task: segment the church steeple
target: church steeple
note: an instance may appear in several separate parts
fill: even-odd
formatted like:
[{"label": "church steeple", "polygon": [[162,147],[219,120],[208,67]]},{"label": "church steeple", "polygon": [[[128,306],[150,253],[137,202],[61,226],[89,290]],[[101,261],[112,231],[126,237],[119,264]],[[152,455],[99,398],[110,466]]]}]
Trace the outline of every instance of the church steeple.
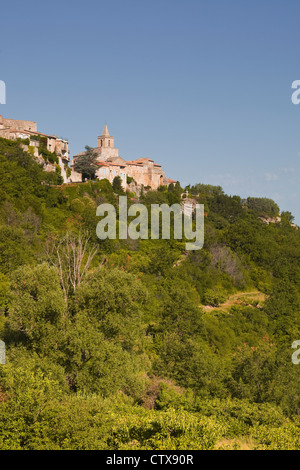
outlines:
[{"label": "church steeple", "polygon": [[103,148],[114,148],[114,137],[112,136],[110,136],[107,126],[107,124],[105,124],[103,131],[101,136],[98,137],[98,147]]},{"label": "church steeple", "polygon": [[109,130],[108,132],[107,124],[105,124],[102,134],[103,137],[110,137]]}]

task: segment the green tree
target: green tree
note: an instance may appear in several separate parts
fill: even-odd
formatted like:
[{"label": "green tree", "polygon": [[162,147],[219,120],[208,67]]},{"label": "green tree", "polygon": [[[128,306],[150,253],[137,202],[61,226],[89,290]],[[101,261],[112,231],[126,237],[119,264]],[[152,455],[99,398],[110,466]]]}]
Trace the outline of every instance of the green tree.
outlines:
[{"label": "green tree", "polygon": [[12,364],[8,364],[4,367],[0,367],[0,387],[2,398],[0,401],[1,418],[0,423],[0,450],[12,450],[33,449],[41,446],[42,443],[47,446],[49,427],[49,423],[43,422],[43,415],[49,405],[61,395],[61,390],[57,381],[46,375],[39,369],[34,368],[30,363],[25,367],[16,367]]},{"label": "green tree", "polygon": [[66,306],[62,289],[61,289],[57,272],[55,268],[45,263],[33,267],[24,266],[13,272],[11,276],[11,299],[8,311],[7,319],[6,340],[8,343],[16,341],[22,341],[31,349],[43,354],[56,355],[56,361],[60,355],[60,348],[65,326],[66,318]]},{"label": "green tree", "polygon": [[247,200],[247,205],[248,207],[259,215],[268,215],[272,217],[277,216],[279,213],[279,208],[277,204],[272,200],[267,198],[262,198],[248,197]]},{"label": "green tree", "polygon": [[294,219],[294,217],[290,211],[282,211],[281,214],[281,221],[284,222],[293,223]]},{"label": "green tree", "polygon": [[120,194],[124,193],[123,187],[122,185],[122,181],[121,177],[117,175],[118,176],[114,177],[112,185],[114,192],[118,193],[116,194]]},{"label": "green tree", "polygon": [[97,161],[98,156],[92,147],[89,146],[85,146],[86,151],[81,155],[77,156],[75,160],[74,161],[74,170],[77,172],[82,174],[82,177],[88,179],[88,180],[95,179],[95,174],[97,167],[96,161]]},{"label": "green tree", "polygon": [[147,303],[148,295],[147,291],[140,281],[133,275],[117,269],[108,269],[100,267],[93,272],[89,274],[76,290],[76,309],[79,311],[85,311],[89,318],[94,319],[97,323],[97,328],[103,333],[106,338],[120,342],[123,348],[129,351],[136,350],[141,350],[145,331],[145,326],[142,321],[142,316],[143,306]]}]

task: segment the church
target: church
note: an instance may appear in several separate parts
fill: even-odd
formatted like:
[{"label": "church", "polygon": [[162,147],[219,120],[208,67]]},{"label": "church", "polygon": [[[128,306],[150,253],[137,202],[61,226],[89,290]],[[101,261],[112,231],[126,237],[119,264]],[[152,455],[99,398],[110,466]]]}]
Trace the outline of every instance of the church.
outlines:
[{"label": "church", "polygon": [[[97,139],[97,147],[93,148],[93,152],[97,154],[97,162],[96,179],[106,179],[112,183],[116,175],[121,178],[123,189],[131,191],[139,195],[142,188],[156,190],[162,185],[166,186],[177,181],[166,178],[165,173],[160,164],[156,163],[151,158],[139,158],[135,160],[126,161],[119,154],[119,149],[114,147],[114,137],[110,135],[106,123],[102,133]],[[74,171],[74,162],[78,157],[87,154],[84,152],[74,155],[71,161],[69,155],[69,144],[67,140],[56,136],[42,133],[37,131],[37,122],[12,119],[7,119],[0,115],[0,137],[12,140],[20,140],[21,145],[24,150],[30,152],[43,166],[45,171],[55,172],[57,164],[49,161],[43,155],[43,149],[56,155],[64,183],[82,183],[82,174]]]},{"label": "church", "polygon": [[[97,147],[92,149],[97,156],[97,166],[96,175],[97,179],[107,178],[112,183],[116,176],[121,177],[122,185],[124,190],[129,189],[139,192],[142,187],[154,190],[163,185],[168,185],[177,181],[166,178],[165,173],[161,166],[149,158],[139,158],[135,160],[125,161],[119,154],[119,149],[114,147],[114,137],[110,135],[106,123],[102,133],[97,139]],[[85,155],[85,151],[74,156],[71,165],[71,169],[77,157]]]}]

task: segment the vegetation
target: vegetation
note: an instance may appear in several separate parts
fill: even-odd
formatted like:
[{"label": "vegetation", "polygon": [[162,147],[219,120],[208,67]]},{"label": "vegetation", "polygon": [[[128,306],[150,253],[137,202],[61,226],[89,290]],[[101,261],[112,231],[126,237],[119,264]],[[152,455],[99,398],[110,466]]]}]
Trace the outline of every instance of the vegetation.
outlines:
[{"label": "vegetation", "polygon": [[67,165],[65,165],[66,176],[68,179],[71,175],[71,168]]},{"label": "vegetation", "polygon": [[[39,154],[43,157],[46,162],[54,164],[58,164],[59,162],[58,158],[55,152],[52,152],[47,149],[47,137],[38,134],[36,135],[31,136],[31,140],[35,140],[39,142],[39,146],[38,148]],[[34,147],[30,146],[29,151],[33,156]],[[24,144],[24,139],[23,142]],[[28,143],[29,145],[29,140]]]},{"label": "vegetation", "polygon": [[83,180],[84,179],[91,180],[95,179],[95,173],[97,168],[96,161],[97,155],[93,149],[93,148],[92,148],[88,146],[85,147],[86,151],[83,155],[79,155],[74,161],[74,170],[77,172],[82,173]]},{"label": "vegetation", "polygon": [[[199,184],[182,189],[179,183],[153,191],[144,191],[139,199],[146,205],[179,202],[183,190],[205,206],[205,244],[202,250],[186,253],[184,240],[99,240],[96,235],[96,207],[102,203],[114,204],[118,213],[118,191],[105,179],[61,186],[58,173],[48,173],[16,142],[0,139],[0,337],[6,344],[6,365],[0,365],[0,449],[36,450],[57,449],[161,450],[166,449],[300,449],[300,383],[299,366],[292,363],[292,343],[300,338],[300,232],[291,225],[292,215],[287,213],[275,223],[266,224],[260,218],[262,214],[277,218],[278,210],[274,202],[225,195],[221,187]],[[128,205],[136,203],[128,197]]]},{"label": "vegetation", "polygon": [[114,192],[118,194],[122,194],[124,193],[122,184],[122,180],[120,176],[118,175],[116,176],[115,176],[113,180],[112,185]]},{"label": "vegetation", "polygon": [[134,178],[127,175],[126,179],[127,183],[128,184],[130,184],[133,180],[134,182]]}]

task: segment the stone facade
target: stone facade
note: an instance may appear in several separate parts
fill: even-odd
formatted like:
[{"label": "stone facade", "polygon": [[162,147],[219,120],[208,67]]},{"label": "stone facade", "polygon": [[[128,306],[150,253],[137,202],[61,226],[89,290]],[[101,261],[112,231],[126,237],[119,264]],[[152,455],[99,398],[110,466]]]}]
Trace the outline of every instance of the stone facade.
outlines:
[{"label": "stone facade", "polygon": [[[164,171],[161,166],[149,158],[139,158],[135,160],[125,161],[119,154],[119,149],[114,147],[114,137],[110,135],[106,123],[102,133],[97,139],[97,146],[93,150],[97,156],[97,166],[96,175],[97,179],[107,179],[112,183],[116,175],[121,178],[123,188],[132,190],[138,194],[142,187],[155,190],[162,185],[167,185],[177,182],[166,178]],[[8,119],[4,118],[0,115],[0,137],[12,140],[22,139],[28,141],[21,144],[25,151],[29,151],[44,167],[45,171],[55,171],[56,165],[45,161],[42,155],[40,147],[42,142],[47,151],[53,152],[57,155],[62,176],[65,183],[71,183],[82,182],[82,175],[74,170],[74,163],[79,156],[85,155],[85,151],[74,156],[68,171],[68,167],[70,160],[68,146],[68,141],[53,135],[44,134],[37,131],[37,125],[35,121]]]},{"label": "stone facade", "polygon": [[[134,180],[135,187],[139,188],[143,187],[155,190],[162,185],[168,185],[171,183],[175,183],[177,181],[167,179],[161,166],[148,158],[139,158],[135,160],[127,161],[120,157],[119,153],[119,149],[114,147],[114,137],[109,134],[107,126],[106,124],[102,133],[97,139],[98,146],[93,149],[97,156],[97,164],[99,168],[96,172],[96,177],[99,179],[107,178],[111,183],[116,176],[120,176],[123,188],[128,189],[127,177]],[[72,167],[77,157],[85,155],[85,151],[74,156],[70,166]]]},{"label": "stone facade", "polygon": [[148,158],[140,158],[135,160],[126,162],[127,174],[128,176],[133,178],[137,183],[142,185],[147,188],[148,187],[154,190],[156,190],[159,186],[168,184],[168,180],[166,179],[164,171],[162,169],[161,165],[157,164],[152,160]]},{"label": "stone facade", "polygon": [[97,162],[97,164],[99,168],[96,172],[96,175],[97,179],[102,179],[106,178],[107,179],[112,183],[115,177],[118,176],[121,178],[122,183],[122,187],[127,190],[127,178],[126,167],[124,164],[118,163],[114,163],[110,162],[100,161],[101,162]]},{"label": "stone facade", "polygon": [[29,140],[29,144],[22,144],[25,151],[30,151],[37,160],[44,165],[45,171],[55,171],[55,165],[50,163],[46,163],[39,150],[42,140],[47,151],[54,152],[57,156],[59,161],[59,165],[61,169],[61,175],[65,182],[82,181],[82,175],[75,172],[71,172],[71,176],[68,176],[67,171],[67,167],[70,161],[68,145],[68,141],[53,135],[44,134],[37,131],[37,126],[36,122],[24,120],[7,119],[0,116],[0,137],[12,140],[22,139],[23,140]]},{"label": "stone facade", "polygon": [[9,119],[3,118],[0,114],[0,130],[2,130],[8,128],[12,128],[18,130],[24,131],[26,130],[36,132],[37,130],[37,126],[36,122],[32,121],[22,120]]}]

